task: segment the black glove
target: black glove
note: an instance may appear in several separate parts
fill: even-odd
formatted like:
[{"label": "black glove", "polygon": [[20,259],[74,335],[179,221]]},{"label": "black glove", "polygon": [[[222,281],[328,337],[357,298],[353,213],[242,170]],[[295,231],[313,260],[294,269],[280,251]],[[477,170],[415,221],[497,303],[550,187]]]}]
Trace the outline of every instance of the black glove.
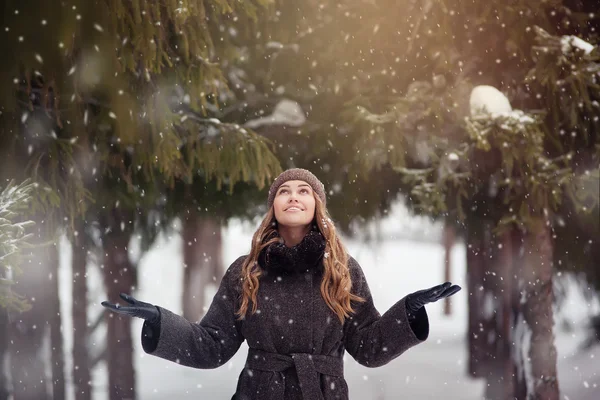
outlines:
[{"label": "black glove", "polygon": [[153,325],[158,325],[160,322],[160,310],[154,305],[137,300],[131,296],[121,292],[120,297],[132,306],[122,306],[118,304],[113,304],[106,301],[102,301],[101,305],[114,312],[130,316],[141,318]]},{"label": "black glove", "polygon": [[415,319],[418,311],[425,305],[450,296],[461,290],[461,287],[457,285],[453,285],[449,282],[427,289],[418,291],[408,295],[405,301],[406,308],[409,320]]}]

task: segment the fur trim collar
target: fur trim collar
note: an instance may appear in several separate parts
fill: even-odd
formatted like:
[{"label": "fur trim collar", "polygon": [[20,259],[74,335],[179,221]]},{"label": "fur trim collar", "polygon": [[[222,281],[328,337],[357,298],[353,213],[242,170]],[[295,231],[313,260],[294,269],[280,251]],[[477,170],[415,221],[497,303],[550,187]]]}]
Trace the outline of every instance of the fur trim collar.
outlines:
[{"label": "fur trim collar", "polygon": [[287,247],[282,241],[274,243],[262,250],[258,258],[258,263],[264,270],[276,272],[293,273],[304,272],[317,266],[322,266],[321,261],[323,257],[326,244],[325,240],[321,233],[317,230],[312,230],[305,236],[301,242],[292,247]]}]

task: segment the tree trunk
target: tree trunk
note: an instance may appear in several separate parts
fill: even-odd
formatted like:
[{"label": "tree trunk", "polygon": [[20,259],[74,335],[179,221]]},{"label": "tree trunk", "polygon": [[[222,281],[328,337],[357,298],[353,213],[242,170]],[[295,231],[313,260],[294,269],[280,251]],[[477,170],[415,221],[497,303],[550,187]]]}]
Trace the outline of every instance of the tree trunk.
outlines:
[{"label": "tree trunk", "polygon": [[49,317],[50,331],[52,383],[52,388],[53,400],[65,400],[65,394],[64,356],[63,347],[62,320],[60,310],[59,281],[58,276],[59,259],[58,243],[55,243],[47,247],[47,261],[52,269],[52,278],[50,279],[51,299],[51,305],[52,311]]},{"label": "tree trunk", "polygon": [[493,314],[487,322],[489,343],[487,372],[486,399],[514,399],[514,366],[512,358],[512,330],[513,324],[512,316],[513,286],[512,282],[513,264],[512,232],[510,230],[498,235],[491,236],[486,244],[489,256],[489,267],[485,279],[488,292],[494,298],[486,300],[492,303]]},{"label": "tree trunk", "polygon": [[485,399],[515,399],[515,383],[515,366],[512,359],[513,327],[513,300],[519,296],[515,292],[513,260],[517,247],[513,245],[513,231],[508,231],[498,236],[494,234],[491,221],[479,221],[472,222],[469,226],[467,264],[468,269],[469,303],[469,344],[470,356],[469,371],[472,376],[486,378]]},{"label": "tree trunk", "polygon": [[522,345],[525,341],[525,334],[523,316],[521,303],[520,284],[521,269],[523,265],[524,243],[522,231],[516,228],[512,230],[513,266],[513,270],[511,282],[513,287],[512,304],[512,339],[513,345],[511,353],[513,364],[514,377],[513,382],[514,399],[527,399],[527,387],[524,367],[527,361],[524,358],[529,356],[523,353]]},{"label": "tree trunk", "polygon": [[513,281],[513,249],[512,240],[513,236],[512,231],[506,231],[499,237],[499,248],[498,261],[501,266],[500,277],[500,298],[501,308],[498,321],[500,325],[498,331],[500,334],[501,342],[498,348],[498,361],[502,378],[502,383],[503,399],[510,400],[515,398],[515,390],[514,383],[515,371],[512,357],[513,319],[513,298],[517,295]]},{"label": "tree trunk", "polygon": [[[447,282],[451,281],[451,254],[455,241],[456,234],[453,226],[447,223],[445,223],[443,231],[444,261],[444,281]],[[451,297],[444,298],[444,306],[443,311],[444,315],[451,315],[452,311],[451,306]]]},{"label": "tree trunk", "polygon": [[[14,292],[23,296],[29,301],[32,307],[29,311],[14,314],[9,325],[10,366],[12,378],[14,400],[44,400],[49,399],[49,382],[46,372],[48,365],[49,355],[43,345],[44,339],[47,338],[49,321],[54,311],[52,303],[52,282],[48,282],[52,272],[57,269],[47,261],[47,249],[43,247],[37,247],[23,253],[22,273],[15,277]],[[49,239],[42,224],[38,219],[35,242],[41,243]]]},{"label": "tree trunk", "polygon": [[545,218],[540,218],[532,229],[526,234],[525,243],[524,263],[522,268],[521,287],[525,300],[523,307],[523,319],[529,331],[530,336],[529,343],[530,375],[528,379],[528,399],[559,400],[559,388],[557,374],[557,352],[554,344],[553,323],[553,264],[551,234],[550,229]]},{"label": "tree trunk", "polygon": [[183,247],[184,267],[182,300],[183,316],[190,321],[198,321],[205,314],[205,291],[207,283],[216,283],[223,272],[221,224],[218,219],[210,217],[197,215],[192,212],[187,214],[187,218],[183,219]]},{"label": "tree trunk", "polygon": [[484,369],[487,382],[485,394],[485,399],[503,399],[505,395],[503,388],[503,366],[502,362],[503,356],[501,352],[503,348],[502,323],[503,312],[502,307],[502,289],[503,283],[502,278],[505,265],[502,264],[501,249],[496,236],[493,232],[494,226],[491,220],[484,222],[484,231],[483,235],[484,243],[484,260],[485,270],[482,283],[483,291],[483,311],[482,334],[484,338],[483,348],[485,363]]},{"label": "tree trunk", "polygon": [[78,235],[73,238],[72,257],[72,295],[73,299],[72,306],[73,332],[73,347],[72,351],[73,361],[73,371],[72,371],[74,391],[76,400],[91,400],[91,385],[90,360],[87,345],[89,336],[87,308],[88,304],[87,299],[87,248],[81,238],[83,233],[81,228]]},{"label": "tree trunk", "polygon": [[9,323],[7,310],[0,306],[0,400],[7,400],[9,395],[9,391],[7,375],[7,371],[5,371],[5,361],[8,356],[8,325]]},{"label": "tree trunk", "polygon": [[483,294],[482,286],[484,269],[484,246],[482,233],[483,231],[483,226],[481,222],[477,220],[473,220],[468,224],[467,239],[467,287],[469,296],[468,299],[468,334],[469,356],[468,371],[471,376],[476,377],[486,376],[483,369],[486,361],[485,356],[485,339],[482,334],[483,328],[482,314]]},{"label": "tree trunk", "polygon": [[[123,303],[119,296],[120,293],[130,293],[134,290],[137,283],[135,266],[130,262],[128,254],[128,247],[133,226],[133,215],[116,208],[110,212],[107,227],[110,231],[103,237],[104,259],[104,279],[108,300]],[[133,347],[131,331],[131,317],[113,313],[106,313],[107,327],[107,358],[109,381],[109,400],[130,400],[135,399],[135,375],[133,361]]]}]

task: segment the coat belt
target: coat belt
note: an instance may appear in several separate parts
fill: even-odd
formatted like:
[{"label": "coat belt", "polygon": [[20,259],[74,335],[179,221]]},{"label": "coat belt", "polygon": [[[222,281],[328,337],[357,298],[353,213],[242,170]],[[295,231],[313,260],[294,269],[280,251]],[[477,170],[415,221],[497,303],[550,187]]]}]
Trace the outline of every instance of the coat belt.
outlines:
[{"label": "coat belt", "polygon": [[277,373],[282,380],[276,384],[272,380],[270,374],[264,374],[259,385],[259,390],[261,397],[269,400],[284,399],[285,383],[283,379],[283,372],[291,368],[295,368],[301,388],[302,395],[305,400],[323,400],[324,398],[321,390],[319,374],[327,375],[337,377],[343,377],[343,362],[342,358],[333,356],[309,354],[307,353],[292,353],[288,355],[268,352],[256,349],[250,348],[248,354],[246,367],[250,369]]}]

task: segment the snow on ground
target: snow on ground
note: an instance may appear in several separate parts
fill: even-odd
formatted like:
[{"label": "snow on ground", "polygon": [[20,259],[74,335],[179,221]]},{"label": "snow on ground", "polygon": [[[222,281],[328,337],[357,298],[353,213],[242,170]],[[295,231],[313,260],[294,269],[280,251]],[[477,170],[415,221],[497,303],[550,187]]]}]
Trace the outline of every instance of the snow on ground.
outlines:
[{"label": "snow on ground", "polygon": [[[465,335],[467,324],[467,292],[463,290],[453,297],[453,314],[447,317],[442,314],[442,302],[427,306],[431,329],[429,339],[383,367],[371,369],[359,365],[347,354],[345,362],[345,374],[349,387],[351,399],[376,400],[399,399],[434,399],[461,400],[482,399],[485,382],[469,378],[466,374],[468,358]],[[388,233],[381,242],[373,243],[356,240],[344,240],[349,251],[360,263],[368,280],[377,307],[382,314],[394,303],[408,293],[443,282],[443,248],[434,242],[428,243],[395,240]],[[199,370],[188,368],[145,354],[142,349],[139,338],[142,322],[135,319],[132,329],[135,340],[136,383],[138,398],[144,400],[173,399],[230,399],[235,390],[238,376],[245,362],[247,347],[245,342],[229,363],[215,370]],[[169,238],[162,237],[140,262],[139,290],[134,294],[138,299],[157,304],[181,314],[180,300],[182,273],[181,239],[177,234]],[[565,400],[588,400],[600,398],[600,369],[598,365],[600,350],[598,346],[582,353],[577,348],[583,337],[579,328],[569,332],[557,329],[557,345],[559,353],[559,380]],[[255,225],[232,222],[224,231],[224,262],[228,265],[248,250]],[[458,244],[452,254],[452,281],[466,289],[464,245]],[[70,315],[71,305],[69,267],[70,257],[66,256],[61,263],[62,305],[63,315]],[[101,290],[101,280],[92,273],[90,279],[90,319],[101,311],[100,302],[106,298]],[[570,319],[575,323],[583,321],[590,306],[584,299],[571,295],[566,308]],[[101,366],[93,372],[94,400],[107,400],[107,375],[105,367]],[[72,331],[70,321],[65,321],[65,331],[67,368],[70,368],[70,350],[72,342]],[[213,284],[207,292],[207,300],[211,299],[217,287]],[[386,233],[392,225],[388,219],[381,225]],[[63,255],[69,251],[68,243],[63,243]],[[432,235],[440,235],[432,229]]]}]

